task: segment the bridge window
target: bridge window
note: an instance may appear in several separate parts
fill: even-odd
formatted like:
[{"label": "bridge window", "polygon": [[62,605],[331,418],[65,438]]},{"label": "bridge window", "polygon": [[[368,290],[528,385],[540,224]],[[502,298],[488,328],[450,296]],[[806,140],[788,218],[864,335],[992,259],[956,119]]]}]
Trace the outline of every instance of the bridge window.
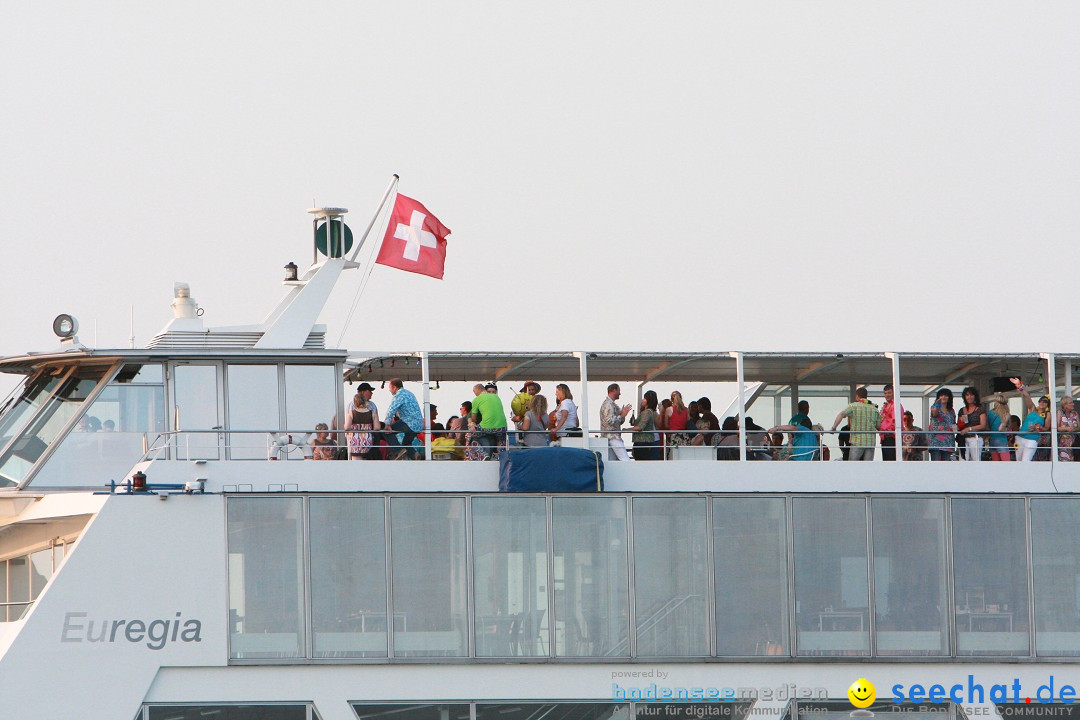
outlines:
[{"label": "bridge window", "polygon": [[63,440],[33,480],[34,487],[86,486],[93,479],[96,484],[102,477],[120,484],[126,479],[127,473],[143,454],[145,442],[151,441],[165,429],[164,389],[160,365],[127,364],[87,409],[77,426]]},{"label": "bridge window", "polygon": [[716,591],[716,652],[722,656],[789,655],[789,607],[787,531],[787,512],[783,497],[762,498],[717,498],[713,500],[713,533]]},{"label": "bridge window", "polygon": [[873,498],[872,503],[874,562],[874,587],[877,655],[943,655],[948,653],[947,608],[945,581],[945,508],[943,499],[895,498]]},{"label": "bridge window", "polygon": [[339,376],[333,365],[285,365],[286,429],[290,432],[312,432],[316,424],[323,422],[330,424],[337,412],[337,387],[339,383]]},{"label": "bridge window", "polygon": [[[299,438],[312,431],[319,422],[331,423],[335,416],[337,401],[337,374],[333,365],[298,365],[273,363],[269,364],[230,364],[226,366],[228,429],[234,431],[228,434],[229,456],[233,460],[267,458],[276,434],[284,432]],[[288,455],[277,455],[278,459],[304,459],[301,452]]]},{"label": "bridge window", "polygon": [[230,459],[265,459],[268,454],[268,431],[276,431],[280,428],[278,365],[247,365],[229,364],[227,368],[226,380],[228,404],[228,425],[230,430],[247,431],[238,433],[230,433],[228,437]]},{"label": "bridge window", "polygon": [[76,367],[60,384],[25,428],[19,437],[10,442],[0,458],[0,486],[10,486],[19,484],[25,479],[31,469],[82,408],[84,403],[98,385],[107,368],[99,367]]},{"label": "bridge window", "polygon": [[[19,434],[30,421],[60,384],[63,378],[63,372],[51,372],[47,369],[32,378],[27,378],[19,390],[11,395],[0,411],[0,451]],[[0,476],[0,487],[7,487],[16,484],[14,480]]]},{"label": "bridge window", "polygon": [[955,613],[958,655],[1028,655],[1028,573],[1024,499],[988,499],[959,498],[952,500]]}]

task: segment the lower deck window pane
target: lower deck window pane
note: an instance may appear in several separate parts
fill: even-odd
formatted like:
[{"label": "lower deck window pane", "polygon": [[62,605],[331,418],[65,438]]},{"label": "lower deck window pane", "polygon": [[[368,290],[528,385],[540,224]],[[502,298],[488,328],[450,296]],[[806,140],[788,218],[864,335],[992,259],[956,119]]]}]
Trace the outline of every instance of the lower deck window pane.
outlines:
[{"label": "lower deck window pane", "polygon": [[524,703],[504,704],[478,704],[476,706],[476,720],[629,720],[629,706],[622,704],[598,703],[561,703],[539,704]]},{"label": "lower deck window pane", "polygon": [[391,509],[394,620],[393,643],[395,654],[400,657],[450,657],[467,655],[467,588],[465,558],[464,498],[423,498],[392,498]]},{"label": "lower deck window pane", "polygon": [[470,720],[470,707],[468,703],[452,704],[403,704],[354,704],[353,708],[358,720]]},{"label": "lower deck window pane", "polygon": [[232,658],[286,658],[303,656],[305,645],[303,630],[303,545],[302,500],[298,498],[231,498],[228,504],[228,526],[230,625]]},{"label": "lower deck window pane", "polygon": [[944,499],[876,498],[872,501],[877,655],[912,656],[945,655],[948,650],[945,554]]},{"label": "lower deck window pane", "polygon": [[1022,656],[1029,654],[1028,629],[1028,598],[1025,505],[1023,500],[1006,498],[976,499],[953,499],[954,605],[958,655],[979,656],[1011,655]]},{"label": "lower deck window pane", "polygon": [[27,555],[8,559],[8,601],[13,604],[8,607],[9,620],[14,621],[20,619],[28,609],[27,603],[31,600],[28,561]]},{"label": "lower deck window pane", "polygon": [[575,657],[608,656],[629,656],[629,635],[626,503],[625,498],[558,497],[553,499],[553,564],[556,628],[556,655]]},{"label": "lower deck window pane", "polygon": [[309,502],[311,556],[310,560],[313,648],[313,656],[326,658],[369,657],[387,657],[387,615],[384,516],[383,498],[341,498],[312,498]]},{"label": "lower deck window pane", "polygon": [[1032,499],[1031,506],[1032,555],[1034,563],[1036,651],[1039,656],[1080,656],[1080,501],[1070,498],[1050,499]]},{"label": "lower deck window pane", "polygon": [[156,705],[147,707],[147,720],[308,720],[308,704],[281,705],[186,705]]},{"label": "lower deck window pane", "polygon": [[473,533],[475,632],[476,655],[480,657],[548,656],[547,589],[547,516],[545,499],[537,497],[483,497],[473,499]]},{"label": "lower deck window pane", "polygon": [[716,498],[713,505],[714,560],[716,583],[716,649],[719,656],[766,656],[789,655],[789,603],[786,505],[784,498]]},{"label": "lower deck window pane", "polygon": [[798,654],[809,656],[864,656],[869,654],[869,593],[866,538],[866,504],[862,498],[793,498],[796,621]]},{"label": "lower deck window pane", "polygon": [[637,655],[642,656],[689,657],[709,655],[708,608],[709,578],[707,557],[706,500],[702,498],[635,498],[633,502]]}]

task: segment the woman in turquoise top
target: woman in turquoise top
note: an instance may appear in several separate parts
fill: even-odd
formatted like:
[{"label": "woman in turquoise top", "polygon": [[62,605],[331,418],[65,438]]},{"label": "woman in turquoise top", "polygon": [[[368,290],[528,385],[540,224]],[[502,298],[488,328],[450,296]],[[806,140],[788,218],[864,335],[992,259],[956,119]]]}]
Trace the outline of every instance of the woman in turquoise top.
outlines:
[{"label": "woman in turquoise top", "polygon": [[1028,462],[1033,459],[1038,448],[1039,435],[1045,430],[1050,408],[1050,402],[1048,397],[1041,397],[1037,407],[1032,399],[1025,386],[1019,378],[1009,378],[1024,397],[1026,413],[1017,438],[1017,460]]},{"label": "woman in turquoise top", "polygon": [[820,442],[818,434],[813,431],[810,419],[804,416],[797,424],[780,425],[772,428],[768,431],[770,435],[781,432],[787,432],[791,433],[790,455],[787,459],[794,461],[805,461],[816,460]]}]

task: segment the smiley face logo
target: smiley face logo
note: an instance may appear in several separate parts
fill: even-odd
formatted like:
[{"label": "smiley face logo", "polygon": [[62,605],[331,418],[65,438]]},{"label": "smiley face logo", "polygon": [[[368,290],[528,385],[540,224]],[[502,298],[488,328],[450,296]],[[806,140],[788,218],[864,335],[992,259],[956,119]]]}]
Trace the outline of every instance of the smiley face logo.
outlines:
[{"label": "smiley face logo", "polygon": [[872,683],[864,678],[860,678],[849,687],[848,692],[848,696],[851,704],[857,708],[866,708],[873,704],[876,698],[876,688]]}]

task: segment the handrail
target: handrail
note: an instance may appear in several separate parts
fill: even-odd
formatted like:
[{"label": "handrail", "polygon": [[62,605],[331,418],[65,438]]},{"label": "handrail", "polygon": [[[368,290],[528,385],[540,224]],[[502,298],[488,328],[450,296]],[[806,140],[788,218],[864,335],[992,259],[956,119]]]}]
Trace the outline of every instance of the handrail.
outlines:
[{"label": "handrail", "polygon": [[[682,596],[677,596],[670,598],[654,611],[643,619],[639,619],[637,628],[631,628],[631,632],[635,632],[640,635],[656,627],[662,621],[693,599],[705,599],[703,594],[689,594]],[[617,643],[603,655],[608,656],[614,656],[621,655],[623,650],[629,648],[629,636]]]},{"label": "handrail", "polygon": [[[328,448],[336,454],[349,454],[349,445],[345,438],[351,430],[326,430],[329,445],[321,445],[316,440],[317,433],[308,429],[298,430],[259,429],[253,430],[211,429],[160,432],[147,445],[139,463],[170,459],[198,459],[200,453],[235,460],[289,460],[312,459],[318,447]],[[953,454],[965,448],[962,438],[1007,437],[1006,449],[1015,449],[1012,439],[1019,435],[1035,435],[1039,437],[1038,450],[1049,450],[1051,436],[1076,438],[1080,434],[1048,430],[1019,432],[1006,430],[969,432],[961,436],[955,429],[939,430],[902,430],[902,435],[915,437],[917,441],[903,446],[903,450],[925,453],[931,449]],[[803,455],[813,451],[819,460],[822,449],[828,449],[834,455],[850,443],[825,444],[825,437],[863,434],[874,435],[874,443],[865,447],[893,449],[891,445],[881,444],[879,436],[892,436],[892,431],[871,430],[861,431],[822,429],[808,430],[817,436],[817,442],[807,446],[753,442],[755,437],[768,434],[768,429],[749,431],[746,445],[749,460],[773,459],[774,451],[783,450],[786,454]],[[739,448],[734,430],[652,430],[662,441],[653,441],[658,460],[673,460],[676,447],[732,451],[732,459],[737,459]],[[426,449],[420,444],[421,432],[411,446],[400,445],[394,430],[373,430],[371,443],[376,452],[370,459],[398,459],[394,455],[411,449],[418,459],[424,459]],[[455,443],[433,447],[432,459],[447,459],[452,456],[459,457],[476,444],[475,434],[464,430],[436,431],[436,436],[453,438]],[[560,438],[556,444],[581,443],[593,450],[604,452],[607,439],[641,431],[620,429],[592,431],[577,441]],[[504,441],[502,445],[488,448],[493,460],[497,459],[498,451],[534,449],[514,441]],[[954,442],[935,446],[931,441],[932,436],[956,436]],[[704,436],[704,441],[696,444],[685,443],[686,437]],[[258,436],[259,442],[235,442],[235,437],[250,438]],[[212,435],[213,440],[202,444],[191,440]],[[677,443],[664,441],[676,434],[685,440]],[[1058,447],[1066,449],[1072,444],[1061,440]],[[515,436],[522,432],[510,429],[506,436]],[[473,435],[472,439],[462,442],[461,437]],[[627,441],[624,446],[628,451],[632,444]],[[991,450],[987,442],[982,450]],[[383,453],[388,453],[393,457],[385,458]]]}]

